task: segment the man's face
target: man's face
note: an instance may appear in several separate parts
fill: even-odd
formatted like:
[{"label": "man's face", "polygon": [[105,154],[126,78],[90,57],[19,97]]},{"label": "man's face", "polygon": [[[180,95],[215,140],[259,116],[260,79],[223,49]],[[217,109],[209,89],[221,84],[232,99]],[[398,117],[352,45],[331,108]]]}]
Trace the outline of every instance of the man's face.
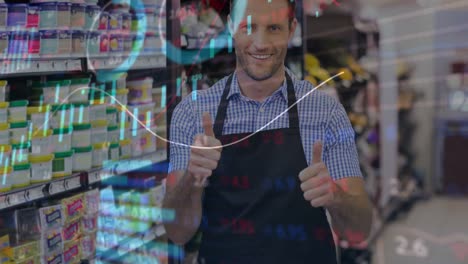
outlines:
[{"label": "man's face", "polygon": [[266,80],[282,69],[287,51],[288,43],[294,32],[296,27],[296,19],[290,26],[289,19],[289,6],[287,0],[272,0],[269,4],[269,0],[252,0],[250,1],[237,1],[245,3],[245,12],[243,12],[244,6],[236,9],[231,18],[234,35],[235,47],[238,66],[251,78],[258,81]]}]

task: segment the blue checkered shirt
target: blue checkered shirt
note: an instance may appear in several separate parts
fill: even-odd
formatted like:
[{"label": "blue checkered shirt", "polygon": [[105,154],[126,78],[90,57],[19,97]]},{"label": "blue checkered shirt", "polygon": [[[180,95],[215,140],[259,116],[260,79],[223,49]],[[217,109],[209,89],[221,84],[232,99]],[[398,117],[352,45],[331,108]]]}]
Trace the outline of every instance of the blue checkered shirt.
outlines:
[{"label": "blue checkered shirt", "polygon": [[[350,177],[362,177],[359,165],[358,156],[355,143],[355,134],[345,111],[341,104],[333,98],[323,92],[316,90],[299,102],[298,107],[301,137],[306,159],[309,165],[312,159],[312,147],[314,142],[321,139],[324,144],[322,158],[334,180]],[[281,87],[263,102],[254,101],[242,95],[235,73],[228,97],[229,103],[223,130],[223,135],[229,134],[248,133],[257,131],[283,112],[288,108],[286,80]],[[196,134],[203,133],[202,122],[202,112],[209,112],[214,121],[227,79],[227,76],[208,89],[193,92],[188,96],[176,107],[171,121],[170,134],[170,141],[188,145],[193,144],[193,139]],[[170,171],[187,169],[190,152],[190,148],[177,144],[170,144]],[[314,88],[309,82],[299,80],[288,70],[293,80],[297,101]],[[289,118],[287,112],[264,129],[266,130],[284,128],[289,127]]]}]

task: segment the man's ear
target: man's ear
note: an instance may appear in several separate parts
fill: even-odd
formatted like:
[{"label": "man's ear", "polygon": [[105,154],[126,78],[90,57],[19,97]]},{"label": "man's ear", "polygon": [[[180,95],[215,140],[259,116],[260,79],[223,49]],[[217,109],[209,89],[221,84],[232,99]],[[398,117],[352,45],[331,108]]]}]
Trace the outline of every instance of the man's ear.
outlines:
[{"label": "man's ear", "polygon": [[294,36],[297,26],[298,22],[296,18],[294,18],[292,22],[290,24],[289,40],[290,42]]}]

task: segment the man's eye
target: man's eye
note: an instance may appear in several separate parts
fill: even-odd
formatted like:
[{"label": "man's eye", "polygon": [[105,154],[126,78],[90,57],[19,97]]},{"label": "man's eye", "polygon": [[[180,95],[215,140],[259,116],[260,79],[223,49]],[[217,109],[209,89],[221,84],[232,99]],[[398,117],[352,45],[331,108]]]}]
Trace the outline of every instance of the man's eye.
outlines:
[{"label": "man's eye", "polygon": [[278,31],[282,28],[280,26],[276,25],[272,25],[271,27],[270,25],[270,30],[273,31]]}]

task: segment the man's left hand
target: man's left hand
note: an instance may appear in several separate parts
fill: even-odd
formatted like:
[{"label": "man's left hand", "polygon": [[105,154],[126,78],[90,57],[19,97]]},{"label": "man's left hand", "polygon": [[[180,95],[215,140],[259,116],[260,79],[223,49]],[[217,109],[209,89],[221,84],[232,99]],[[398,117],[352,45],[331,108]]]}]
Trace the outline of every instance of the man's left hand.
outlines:
[{"label": "man's left hand", "polygon": [[331,207],[336,204],[341,190],[339,186],[332,179],[326,166],[322,160],[322,155],[323,147],[322,143],[319,141],[314,143],[311,165],[303,170],[299,174],[299,178],[301,182],[300,186],[304,194],[304,198],[311,203],[312,207]]}]

